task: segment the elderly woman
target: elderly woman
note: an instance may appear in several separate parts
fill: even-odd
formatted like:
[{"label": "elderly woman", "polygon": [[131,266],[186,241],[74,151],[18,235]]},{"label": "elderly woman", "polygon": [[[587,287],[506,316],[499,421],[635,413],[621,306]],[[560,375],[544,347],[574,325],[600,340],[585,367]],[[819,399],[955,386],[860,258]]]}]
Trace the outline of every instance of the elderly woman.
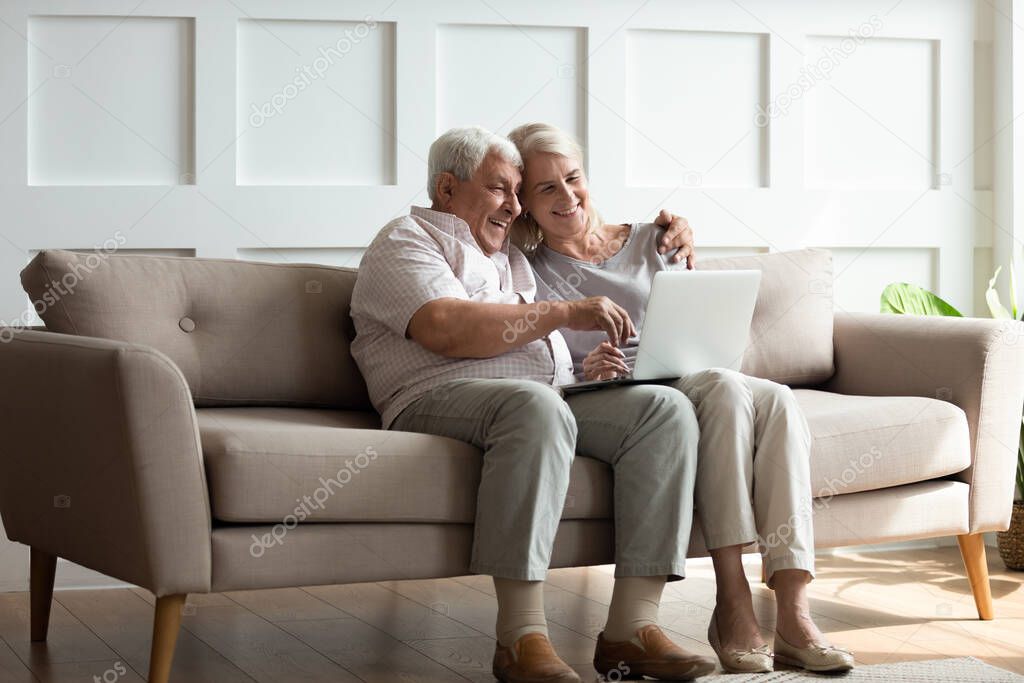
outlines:
[{"label": "elderly woman", "polygon": [[[777,607],[774,655],[780,661],[815,671],[842,671],[853,667],[852,653],[829,645],[810,617],[806,588],[814,573],[809,464],[810,432],[789,387],[724,369],[710,369],[681,378],[673,385],[691,399],[697,412],[700,434],[695,503],[716,574],[717,598],[707,635],[724,668],[733,672],[771,672],[773,653],[760,634],[741,560],[741,548],[757,541],[764,556],[768,586],[775,591]],[[674,266],[659,242],[660,232],[653,224],[603,224],[590,198],[579,145],[556,127],[533,123],[513,130],[509,136],[521,153],[525,166],[520,197],[523,211],[513,228],[513,237],[531,257],[538,282],[538,299],[567,300],[603,295],[625,308],[639,329],[642,324],[654,273]],[[563,331],[579,377],[598,380],[629,372],[636,353],[637,337],[620,349],[601,339],[600,333]]]}]

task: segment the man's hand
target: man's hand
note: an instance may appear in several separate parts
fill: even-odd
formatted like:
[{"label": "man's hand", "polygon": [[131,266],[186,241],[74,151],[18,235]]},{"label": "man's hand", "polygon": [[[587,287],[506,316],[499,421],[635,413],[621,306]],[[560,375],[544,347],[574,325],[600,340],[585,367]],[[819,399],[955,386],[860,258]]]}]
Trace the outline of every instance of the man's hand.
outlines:
[{"label": "man's hand", "polygon": [[630,370],[623,359],[624,355],[622,351],[608,342],[602,342],[586,356],[583,362],[583,368],[585,379],[590,380],[597,380],[612,379],[621,374],[628,374]]},{"label": "man's hand", "polygon": [[694,234],[686,218],[676,216],[663,208],[655,221],[656,225],[667,229],[661,239],[658,251],[661,255],[677,248],[676,253],[669,259],[673,263],[680,263],[685,257],[687,269],[693,269],[695,265]]},{"label": "man's hand", "polygon": [[567,306],[567,326],[571,329],[581,331],[603,331],[607,334],[612,345],[625,345],[629,338],[637,334],[636,329],[627,312],[604,295],[561,303]]}]

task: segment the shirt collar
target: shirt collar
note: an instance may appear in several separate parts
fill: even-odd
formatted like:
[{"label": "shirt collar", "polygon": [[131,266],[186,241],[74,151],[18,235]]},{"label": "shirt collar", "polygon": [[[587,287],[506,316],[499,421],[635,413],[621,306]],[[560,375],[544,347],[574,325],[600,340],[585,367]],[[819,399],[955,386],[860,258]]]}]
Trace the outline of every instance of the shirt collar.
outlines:
[{"label": "shirt collar", "polygon": [[[463,242],[471,245],[483,254],[483,252],[472,233],[468,225],[464,220],[453,214],[424,207],[413,206],[410,211],[410,215],[416,216],[428,222],[435,227],[448,233]],[[508,263],[508,256],[510,240],[507,236],[501,249],[489,257],[501,263]]]}]

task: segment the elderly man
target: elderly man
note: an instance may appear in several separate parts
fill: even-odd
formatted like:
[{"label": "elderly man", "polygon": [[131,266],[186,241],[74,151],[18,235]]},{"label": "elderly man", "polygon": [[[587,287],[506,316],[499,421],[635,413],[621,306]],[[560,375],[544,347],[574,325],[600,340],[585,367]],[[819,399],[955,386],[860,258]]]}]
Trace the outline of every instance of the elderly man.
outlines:
[{"label": "elderly man", "polygon": [[520,158],[511,142],[478,127],[448,130],[430,147],[428,191],[433,207],[419,208],[385,226],[364,254],[351,302],[357,335],[351,348],[386,428],[442,435],[471,443],[484,450],[470,571],[493,576],[498,605],[493,673],[505,683],[579,683],[579,676],[557,656],[548,639],[542,589],[569,482],[570,467],[575,453],[605,461],[614,468],[616,580],[606,625],[597,642],[593,663],[601,674],[686,680],[714,670],[713,660],[683,651],[657,627],[657,611],[665,581],[682,578],[691,525],[698,431],[693,407],[683,394],[663,386],[627,386],[563,397],[555,385],[573,382],[571,357],[558,329],[603,330],[618,344],[636,332],[626,312],[604,296],[569,302],[534,302],[535,280],[525,256],[508,242],[509,226],[519,213]]}]

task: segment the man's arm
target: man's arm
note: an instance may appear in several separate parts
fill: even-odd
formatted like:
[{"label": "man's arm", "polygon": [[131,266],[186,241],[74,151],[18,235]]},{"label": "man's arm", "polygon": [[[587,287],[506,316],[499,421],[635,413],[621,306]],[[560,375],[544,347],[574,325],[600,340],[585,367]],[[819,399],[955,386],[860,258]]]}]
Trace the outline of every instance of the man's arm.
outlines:
[{"label": "man's arm", "polygon": [[604,331],[615,345],[624,343],[637,332],[626,311],[606,297],[591,297],[574,301],[543,301],[530,304],[500,304],[476,302],[453,298],[441,298],[426,303],[413,315],[408,325],[407,336],[432,352],[448,357],[485,358],[497,356],[541,338],[562,327],[591,331]]},{"label": "man's arm", "polygon": [[676,248],[676,252],[670,259],[671,263],[678,263],[685,259],[687,269],[693,269],[695,265],[694,234],[686,218],[676,216],[663,208],[654,222],[658,227],[667,228],[660,242],[659,253],[663,255]]}]

